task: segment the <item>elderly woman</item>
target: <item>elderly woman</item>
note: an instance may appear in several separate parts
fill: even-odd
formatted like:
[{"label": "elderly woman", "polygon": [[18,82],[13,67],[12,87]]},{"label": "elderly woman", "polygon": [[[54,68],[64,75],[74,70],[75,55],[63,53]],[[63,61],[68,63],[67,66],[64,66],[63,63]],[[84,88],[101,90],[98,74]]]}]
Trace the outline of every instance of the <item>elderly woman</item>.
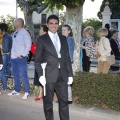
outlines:
[{"label": "elderly woman", "polygon": [[106,57],[110,55],[111,51],[110,43],[108,38],[104,37],[108,35],[108,30],[105,28],[100,28],[98,31],[98,36],[100,39],[101,40],[97,41],[96,46],[96,55],[95,55],[98,59],[98,73],[102,73],[107,74],[109,70],[110,66],[107,62]]},{"label": "elderly woman", "polygon": [[83,30],[83,34],[84,40],[81,44],[80,47],[81,48],[80,51],[80,66],[81,70],[80,68],[81,73],[83,71],[89,72],[90,68],[91,60],[94,56],[95,50],[95,44],[94,40],[92,36],[94,32],[94,28],[92,26],[88,26]]}]

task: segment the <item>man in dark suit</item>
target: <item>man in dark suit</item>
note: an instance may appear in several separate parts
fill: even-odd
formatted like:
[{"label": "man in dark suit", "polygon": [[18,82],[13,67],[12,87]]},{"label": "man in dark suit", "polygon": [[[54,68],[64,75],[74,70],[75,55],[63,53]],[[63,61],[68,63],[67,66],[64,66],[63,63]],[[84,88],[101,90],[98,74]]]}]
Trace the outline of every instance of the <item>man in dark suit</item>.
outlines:
[{"label": "man in dark suit", "polygon": [[[38,74],[39,78],[39,80],[43,86],[46,86],[46,97],[45,95],[43,99],[44,107],[44,111],[46,119],[47,120],[54,120],[53,111],[53,97],[54,91],[55,89],[58,99],[60,120],[69,120],[69,116],[68,99],[68,85],[66,84],[72,84],[73,80],[73,75],[71,63],[69,53],[67,41],[65,36],[59,35],[58,36],[57,32],[59,25],[59,18],[55,15],[50,15],[47,20],[48,32],[48,33],[39,37],[38,38],[37,46],[36,47],[35,64],[35,68]],[[47,64],[45,70],[45,76],[44,78],[43,71],[41,65],[42,62],[46,62]]]},{"label": "man in dark suit", "polygon": [[[120,50],[119,42],[117,41],[118,37],[118,31],[116,30],[115,30],[111,31],[110,45],[111,45],[112,52],[110,53],[114,53],[115,57],[116,60],[120,60],[120,54],[119,50]],[[120,69],[119,68],[119,67],[110,66],[112,67],[110,69],[115,71],[116,70]]]}]

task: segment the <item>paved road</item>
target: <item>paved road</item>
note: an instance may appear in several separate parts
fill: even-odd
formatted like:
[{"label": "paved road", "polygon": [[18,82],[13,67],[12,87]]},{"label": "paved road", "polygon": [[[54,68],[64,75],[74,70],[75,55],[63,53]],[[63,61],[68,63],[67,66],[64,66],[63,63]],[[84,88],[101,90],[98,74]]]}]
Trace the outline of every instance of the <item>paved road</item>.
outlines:
[{"label": "paved road", "polygon": [[[4,95],[0,95],[0,120],[45,120],[43,109],[43,105],[42,101],[36,102],[32,101],[34,100],[34,96],[29,97],[27,100],[22,100],[21,98],[23,94],[19,95],[21,96],[16,96],[10,97],[6,94]],[[70,120],[120,120],[120,112],[118,112],[110,110],[106,110],[94,108],[88,108],[78,105],[73,104],[69,106],[70,110]],[[58,109],[58,104],[54,102],[54,115],[55,119],[53,120],[59,120]]]},{"label": "paved road", "polygon": [[[27,100],[23,100],[21,99],[23,94],[22,91],[20,96],[16,96],[10,97],[6,94],[2,95],[0,95],[0,120],[45,120],[43,108],[43,104],[42,101],[36,102],[34,102],[34,100],[35,96],[30,96]],[[93,108],[89,108],[79,105],[72,104],[69,108],[70,108],[70,120],[120,120],[120,112],[118,112],[110,110],[105,110],[92,107]],[[59,119],[58,110],[58,104],[54,102],[54,120],[61,120]],[[28,73],[30,78],[33,77],[34,73],[34,68],[33,64],[30,64],[28,67]]]}]

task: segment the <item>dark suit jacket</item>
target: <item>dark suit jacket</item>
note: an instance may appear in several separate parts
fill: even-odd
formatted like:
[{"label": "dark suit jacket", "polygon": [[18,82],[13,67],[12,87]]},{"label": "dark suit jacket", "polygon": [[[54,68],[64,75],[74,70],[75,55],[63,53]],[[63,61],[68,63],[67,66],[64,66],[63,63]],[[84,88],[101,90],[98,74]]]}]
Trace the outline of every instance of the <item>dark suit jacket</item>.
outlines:
[{"label": "dark suit jacket", "polygon": [[120,53],[118,48],[118,44],[116,42],[113,38],[110,38],[110,43],[112,50],[111,54],[113,52],[115,56],[116,59],[119,59],[120,57]]},{"label": "dark suit jacket", "polygon": [[38,39],[36,48],[35,63],[35,68],[37,72],[39,77],[43,75],[43,73],[41,65],[42,62],[47,62],[47,65],[45,70],[46,82],[48,83],[52,82],[56,82],[57,80],[59,68],[59,64],[60,62],[60,67],[62,75],[64,81],[66,82],[68,81],[68,77],[72,77],[73,75],[72,69],[71,62],[69,54],[69,51],[66,37],[61,35],[59,35],[60,42],[61,44],[61,48],[60,52],[61,54],[61,58],[58,58],[57,53],[55,49],[54,45],[51,40],[48,34],[48,33],[46,34],[38,37]]}]

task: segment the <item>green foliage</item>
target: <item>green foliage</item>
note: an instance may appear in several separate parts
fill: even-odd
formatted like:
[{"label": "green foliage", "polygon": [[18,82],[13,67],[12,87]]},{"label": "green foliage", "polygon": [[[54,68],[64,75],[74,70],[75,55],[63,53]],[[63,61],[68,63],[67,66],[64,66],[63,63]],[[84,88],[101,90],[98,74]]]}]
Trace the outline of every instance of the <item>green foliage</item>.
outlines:
[{"label": "green foliage", "polygon": [[113,74],[98,74],[86,72],[82,72],[84,73],[76,73],[75,78],[74,76],[73,93],[76,104],[77,103],[87,106],[92,106],[104,108],[116,110],[120,111],[120,79],[119,75]]},{"label": "green foliage", "polygon": [[84,28],[88,26],[92,26],[95,30],[95,34],[94,32],[93,36],[96,42],[97,38],[98,40],[97,33],[98,29],[102,27],[102,22],[100,20],[93,18],[91,19],[85,19],[87,20],[83,21],[82,28],[82,32]]},{"label": "green foliage", "polygon": [[37,37],[39,35],[40,25],[40,24],[34,24],[34,34],[36,39],[36,35]]},{"label": "green foliage", "polygon": [[58,34],[62,34],[62,25],[60,25],[58,30]]},{"label": "green foliage", "polygon": [[[49,10],[53,12],[54,7],[55,7],[60,10],[61,9],[62,11],[64,7],[61,1],[59,0],[55,1],[57,0],[27,0],[25,3],[31,6],[32,9],[32,5],[34,8],[34,6],[38,7],[37,6],[39,7],[43,5],[44,4],[48,4],[48,10],[46,11],[50,11]],[[22,10],[22,8],[21,3],[20,5],[21,0],[17,0],[17,1],[19,5],[19,8],[20,6]],[[35,8],[34,9],[35,11]],[[37,11],[37,8],[36,9]]]},{"label": "green foliage", "polygon": [[7,15],[6,16],[6,17],[2,15],[1,17],[0,15],[0,23],[6,23],[8,26],[8,30],[9,34],[13,29],[14,31],[14,25],[13,24],[15,20],[15,17],[14,16],[10,16],[9,14]]},{"label": "green foliage", "polygon": [[98,12],[98,16],[101,20],[102,18],[101,11],[102,13],[105,7],[105,3],[108,2],[109,2],[109,6],[111,10],[112,13],[111,18],[114,19],[120,19],[120,11],[119,13],[120,9],[120,0],[103,0],[102,4],[100,8],[100,11]]},{"label": "green foliage", "polygon": [[[63,10],[64,8],[64,4],[66,7],[73,8],[78,7],[83,5],[85,1],[86,0],[43,0],[44,3],[49,4],[48,9],[49,10],[53,11],[54,6],[55,7],[59,10]],[[95,0],[91,0],[93,1]]]}]

